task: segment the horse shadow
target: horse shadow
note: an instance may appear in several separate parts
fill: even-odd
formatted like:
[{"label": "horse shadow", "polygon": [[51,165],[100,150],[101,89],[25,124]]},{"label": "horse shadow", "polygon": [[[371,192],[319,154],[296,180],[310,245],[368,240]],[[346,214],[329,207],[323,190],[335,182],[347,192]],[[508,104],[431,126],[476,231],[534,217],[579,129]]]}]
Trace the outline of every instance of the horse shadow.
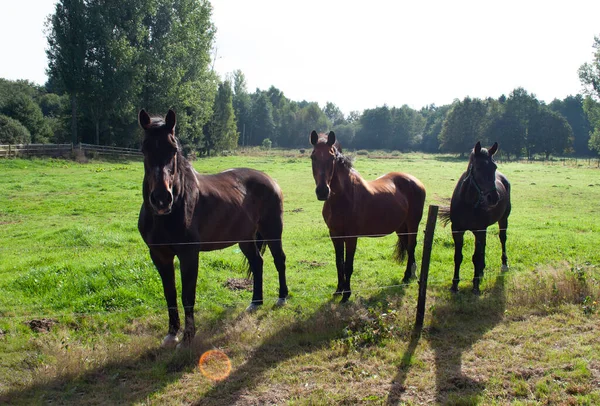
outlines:
[{"label": "horse shadow", "polygon": [[196,405],[212,405],[235,404],[241,400],[248,392],[259,383],[264,374],[281,363],[300,355],[317,351],[331,347],[332,343],[343,336],[343,330],[353,319],[357,306],[372,307],[384,300],[402,301],[406,290],[406,285],[383,291],[371,296],[362,298],[362,304],[357,304],[353,301],[343,304],[334,303],[338,299],[332,299],[322,305],[306,319],[295,322],[273,334],[254,350],[250,358],[229,375],[227,379],[216,383],[206,394],[192,403]]},{"label": "horse shadow", "polygon": [[[146,400],[152,395],[160,392],[196,369],[201,353],[205,350],[226,345],[228,339],[217,330],[227,325],[234,327],[248,317],[265,318],[266,314],[250,315],[236,313],[235,308],[225,313],[210,327],[201,327],[191,349],[177,352],[153,347],[140,352],[133,356],[126,356],[89,370],[82,374],[63,374],[42,382],[23,388],[11,390],[0,395],[0,404],[59,404],[63,402],[77,404],[131,404]],[[232,372],[226,380],[214,383],[207,393],[192,404],[207,405],[236,404],[254,387],[269,370],[294,357],[330,347],[334,341],[343,337],[344,328],[354,320],[358,308],[372,306],[385,298],[401,302],[405,291],[404,287],[356,299],[345,304],[337,304],[339,298],[333,297],[321,305],[307,317],[301,314],[301,307],[292,310],[298,314],[297,320],[276,331],[254,350],[248,360]],[[277,310],[264,309],[268,312]]]},{"label": "horse shadow", "polygon": [[[470,377],[462,372],[462,354],[468,350],[490,330],[500,323],[503,319],[506,307],[505,282],[504,274],[498,274],[492,287],[480,297],[473,295],[469,292],[453,294],[448,301],[439,300],[434,307],[430,326],[426,331],[428,342],[434,353],[436,390],[436,402],[441,405],[460,398],[477,398],[485,388],[485,383],[480,379]],[[411,339],[402,357],[401,364],[397,374],[393,380],[387,401],[387,405],[396,405],[402,401],[402,396],[406,389],[405,384],[407,376],[410,370],[410,364],[423,332],[420,327],[415,326],[411,334]]]}]

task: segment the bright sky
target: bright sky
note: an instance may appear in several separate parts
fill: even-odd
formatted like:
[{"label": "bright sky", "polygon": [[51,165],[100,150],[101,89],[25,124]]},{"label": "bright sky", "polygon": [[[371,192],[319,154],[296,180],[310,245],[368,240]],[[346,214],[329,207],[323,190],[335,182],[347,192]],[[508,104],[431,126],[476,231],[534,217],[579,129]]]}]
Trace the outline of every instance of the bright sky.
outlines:
[{"label": "bright sky", "polygon": [[[600,36],[600,0],[547,1],[529,0],[476,1],[458,0],[374,0],[366,1],[344,0],[213,0],[213,20],[217,28],[215,68],[222,76],[238,68],[244,72],[251,92],[258,88],[265,90],[273,84],[292,100],[316,101],[322,106],[330,100],[346,113],[384,105],[401,107],[404,103],[416,109],[431,103],[441,105],[466,97],[498,97],[520,86],[547,102],[582,91],[577,72],[581,64],[592,60],[594,36]],[[0,0],[0,77],[8,79],[27,79],[40,84],[44,84],[46,67],[44,21],[54,9],[55,0]]]}]

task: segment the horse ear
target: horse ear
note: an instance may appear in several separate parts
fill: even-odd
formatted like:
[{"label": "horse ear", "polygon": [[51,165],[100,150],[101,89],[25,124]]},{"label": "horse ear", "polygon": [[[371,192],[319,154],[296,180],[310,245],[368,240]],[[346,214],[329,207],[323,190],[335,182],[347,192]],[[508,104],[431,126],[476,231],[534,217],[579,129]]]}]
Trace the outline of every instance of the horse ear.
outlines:
[{"label": "horse ear", "polygon": [[317,144],[318,140],[318,133],[314,130],[313,130],[310,135],[310,141],[313,146]]},{"label": "horse ear", "polygon": [[336,139],[335,134],[333,131],[330,131],[328,135],[327,145],[332,146],[334,144],[335,144]]},{"label": "horse ear", "polygon": [[492,147],[491,146],[488,150],[489,156],[492,156],[497,152],[498,148],[498,144],[499,143],[495,142]]},{"label": "horse ear", "polygon": [[480,153],[482,146],[481,148],[481,144],[479,140],[475,145],[474,149],[474,153],[476,154]]},{"label": "horse ear", "polygon": [[149,126],[151,122],[151,119],[147,112],[143,109],[139,111],[138,119],[139,125],[144,129],[148,129]]},{"label": "horse ear", "polygon": [[176,124],[176,117],[175,112],[171,109],[170,109],[167,114],[165,120],[166,126],[169,132],[173,132],[173,130]]}]

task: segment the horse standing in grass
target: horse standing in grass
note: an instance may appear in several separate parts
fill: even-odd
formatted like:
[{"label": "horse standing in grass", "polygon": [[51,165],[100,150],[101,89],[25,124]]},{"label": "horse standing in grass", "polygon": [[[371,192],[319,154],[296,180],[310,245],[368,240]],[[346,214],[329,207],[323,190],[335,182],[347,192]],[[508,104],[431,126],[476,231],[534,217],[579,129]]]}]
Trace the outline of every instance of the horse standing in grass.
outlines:
[{"label": "horse standing in grass", "polygon": [[222,249],[238,243],[249,264],[249,269],[253,276],[253,297],[248,310],[253,310],[263,303],[263,242],[267,243],[272,254],[279,277],[279,296],[278,305],[283,305],[287,296],[285,257],[281,241],[283,222],[282,192],[277,184],[264,173],[248,168],[232,169],[213,175],[200,175],[184,157],[175,134],[176,115],[171,109],[165,118],[152,118],[142,109],[139,114],[139,123],[144,131],[142,150],[144,157],[143,202],[139,216],[138,228],[150,251],[150,256],[160,275],[168,308],[169,320],[168,334],[162,342],[163,347],[175,346],[178,342],[177,334],[181,326],[177,309],[174,265],[174,256],[179,257],[182,285],[182,300],[185,316],[183,344],[189,345],[195,335],[194,310],[199,252]]},{"label": "horse standing in grass", "polygon": [[451,291],[458,292],[459,272],[463,257],[462,253],[464,232],[468,230],[475,235],[475,251],[472,259],[474,266],[473,293],[479,294],[480,281],[484,274],[485,262],[485,251],[487,227],[497,222],[499,226],[499,236],[502,248],[502,271],[508,270],[506,247],[508,220],[511,211],[510,192],[510,184],[506,177],[498,171],[492,156],[499,150],[497,142],[489,149],[482,148],[480,142],[477,142],[469,158],[468,168],[461,176],[453,192],[450,208],[440,209],[440,216],[445,224],[451,222],[452,233],[455,247],[454,261],[455,265]]},{"label": "horse standing in grass", "polygon": [[369,182],[365,181],[353,167],[350,159],[344,156],[333,131],[326,135],[312,131],[309,139],[314,148],[311,155],[313,175],[316,183],[316,193],[318,200],[325,201],[322,213],[329,230],[335,251],[338,282],[335,294],[342,294],[342,302],[346,302],[351,294],[350,282],[353,271],[353,262],[356,249],[358,236],[378,237],[396,232],[398,236],[396,251],[396,260],[401,261],[408,252],[408,259],[403,281],[407,282],[414,274],[416,269],[415,255],[418,227],[422,217],[426,193],[423,184],[416,178],[408,174],[393,172]]}]

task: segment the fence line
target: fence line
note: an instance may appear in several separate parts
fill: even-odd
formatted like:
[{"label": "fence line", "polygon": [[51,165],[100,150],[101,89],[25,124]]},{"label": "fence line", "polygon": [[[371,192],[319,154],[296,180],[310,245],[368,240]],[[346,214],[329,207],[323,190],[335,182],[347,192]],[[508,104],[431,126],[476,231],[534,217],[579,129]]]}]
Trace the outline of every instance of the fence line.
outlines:
[{"label": "fence line", "polygon": [[[0,315],[0,320],[7,319],[12,319],[29,318],[34,319],[51,318],[74,317],[86,317],[111,314],[119,314],[128,312],[132,312],[131,308],[126,309],[121,308],[114,310],[108,310],[89,312],[51,312],[44,314],[34,314]],[[311,289],[301,290],[290,290],[291,296],[287,301],[297,298],[303,298],[307,297],[318,298],[332,297],[331,288],[321,287],[316,287]],[[405,288],[414,285],[418,287],[418,279],[420,275],[417,275],[417,279],[411,282],[388,285],[357,288],[350,291],[358,297],[366,292],[380,291],[398,288]],[[482,279],[496,277],[505,277],[516,276],[527,272],[531,273],[531,270],[512,271],[487,271]],[[165,305],[154,306],[146,305],[141,308],[147,310],[163,311],[177,308],[177,310],[185,309],[185,306],[170,307]],[[428,281],[428,286],[436,286],[450,285],[452,280],[449,276],[448,278],[440,278]],[[203,300],[209,300],[209,296],[197,294],[194,309],[198,310],[205,308]],[[264,298],[265,305],[270,300],[276,300],[278,296],[266,294]],[[236,304],[246,303],[246,301],[236,300]],[[471,280],[472,278],[460,278],[461,281]]]},{"label": "fence line", "polygon": [[11,158],[37,156],[62,156],[73,153],[76,151],[81,151],[84,153],[95,153],[100,155],[117,156],[142,156],[141,150],[137,149],[107,146],[82,143],[76,144],[71,143],[67,144],[14,144],[0,145],[0,158]]}]

